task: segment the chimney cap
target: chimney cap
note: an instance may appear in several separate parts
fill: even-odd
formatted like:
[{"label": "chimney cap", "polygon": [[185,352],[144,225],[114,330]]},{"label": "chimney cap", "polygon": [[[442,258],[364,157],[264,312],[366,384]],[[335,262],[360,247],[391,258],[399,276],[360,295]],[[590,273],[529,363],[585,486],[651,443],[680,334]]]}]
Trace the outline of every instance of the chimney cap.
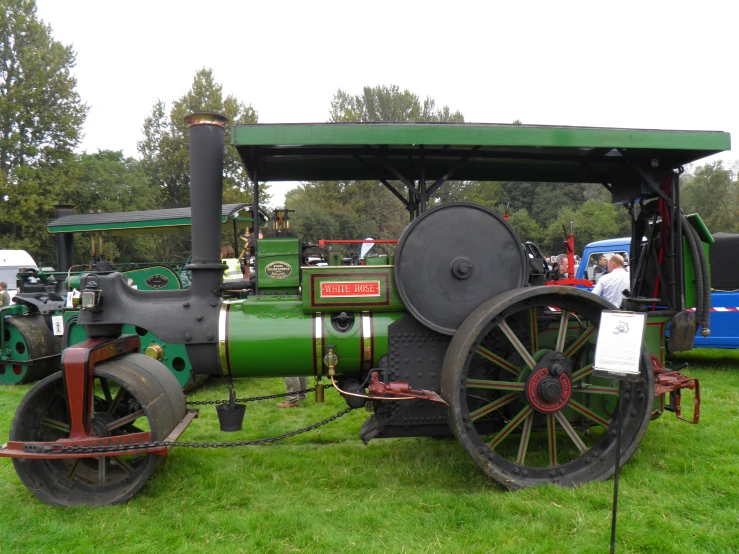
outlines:
[{"label": "chimney cap", "polygon": [[221,114],[214,112],[194,112],[189,114],[184,118],[189,128],[195,125],[216,125],[225,128],[225,126],[229,121],[227,117]]}]

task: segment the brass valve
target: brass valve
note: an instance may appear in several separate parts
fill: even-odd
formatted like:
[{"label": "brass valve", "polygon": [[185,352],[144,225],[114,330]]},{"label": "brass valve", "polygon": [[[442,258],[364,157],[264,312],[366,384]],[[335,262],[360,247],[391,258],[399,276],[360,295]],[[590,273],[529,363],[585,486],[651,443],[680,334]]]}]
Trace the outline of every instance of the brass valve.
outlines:
[{"label": "brass valve", "polygon": [[325,345],[327,352],[323,360],[328,369],[328,373],[331,377],[335,376],[335,368],[339,361],[338,356],[334,353],[335,345]]}]

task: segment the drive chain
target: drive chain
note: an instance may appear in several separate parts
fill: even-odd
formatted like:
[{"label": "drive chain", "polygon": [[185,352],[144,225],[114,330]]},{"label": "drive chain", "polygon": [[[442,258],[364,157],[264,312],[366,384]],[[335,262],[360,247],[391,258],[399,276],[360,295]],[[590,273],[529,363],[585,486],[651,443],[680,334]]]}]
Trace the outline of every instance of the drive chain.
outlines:
[{"label": "drive chain", "polygon": [[291,437],[319,428],[338,419],[357,408],[348,407],[348,408],[312,425],[276,436],[243,441],[223,442],[173,442],[159,441],[125,445],[93,446],[80,446],[46,445],[42,449],[37,451],[60,453],[97,453],[114,452],[123,454],[136,452],[141,449],[166,447],[201,448],[232,448],[273,443]]},{"label": "drive chain", "polygon": [[[234,402],[241,403],[273,399],[286,397],[290,395],[299,395],[315,391],[315,387],[289,393],[282,393],[270,395],[247,398],[236,399]],[[229,404],[229,399],[221,399],[218,400],[187,401],[187,406],[202,405],[212,405]],[[332,388],[334,385],[325,385],[325,388]]]}]

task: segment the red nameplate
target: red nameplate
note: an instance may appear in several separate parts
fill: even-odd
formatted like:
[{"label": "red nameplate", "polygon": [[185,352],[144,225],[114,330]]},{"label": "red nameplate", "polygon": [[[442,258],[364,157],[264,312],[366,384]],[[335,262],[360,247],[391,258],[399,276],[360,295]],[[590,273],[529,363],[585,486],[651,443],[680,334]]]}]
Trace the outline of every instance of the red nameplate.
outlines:
[{"label": "red nameplate", "polygon": [[380,297],[380,281],[340,281],[336,282],[332,281],[330,282],[321,282],[321,290],[320,295],[322,298],[329,297]]}]

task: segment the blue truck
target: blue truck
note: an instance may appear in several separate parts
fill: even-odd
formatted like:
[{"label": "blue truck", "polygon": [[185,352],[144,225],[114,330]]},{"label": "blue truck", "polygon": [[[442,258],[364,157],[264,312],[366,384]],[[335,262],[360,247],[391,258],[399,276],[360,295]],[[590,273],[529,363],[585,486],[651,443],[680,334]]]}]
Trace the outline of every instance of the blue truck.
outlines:
[{"label": "blue truck", "polygon": [[[710,313],[710,336],[706,337],[697,334],[694,343],[695,348],[711,348],[732,349],[739,348],[739,234],[719,233],[712,234],[713,242],[706,241],[710,263],[711,308]],[[622,255],[628,261],[630,253],[631,237],[624,237],[589,243],[585,246],[581,262],[576,273],[577,278],[594,280],[594,273],[598,258],[602,255],[609,256],[616,253]]]}]

